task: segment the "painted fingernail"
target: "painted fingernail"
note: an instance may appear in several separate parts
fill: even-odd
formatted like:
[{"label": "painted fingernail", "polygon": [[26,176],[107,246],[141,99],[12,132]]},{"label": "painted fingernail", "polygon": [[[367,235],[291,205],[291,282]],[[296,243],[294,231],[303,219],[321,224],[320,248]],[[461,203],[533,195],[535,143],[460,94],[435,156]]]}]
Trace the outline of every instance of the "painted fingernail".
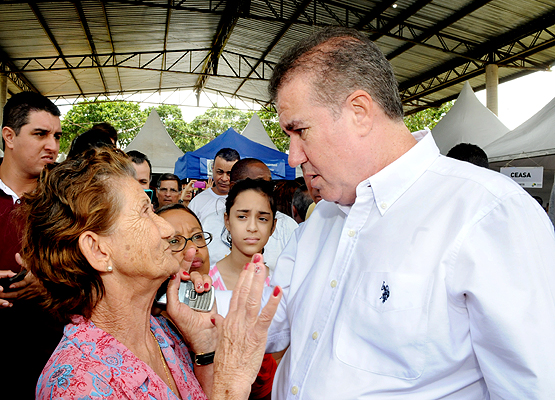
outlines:
[{"label": "painted fingernail", "polygon": [[216,325],[215,322],[215,318],[211,318],[211,323],[215,326]]},{"label": "painted fingernail", "polygon": [[198,289],[201,289],[202,287],[202,283],[198,283],[197,286]]},{"label": "painted fingernail", "polygon": [[260,273],[261,269],[259,266],[256,266],[255,269],[255,274],[256,274]]},{"label": "painted fingernail", "polygon": [[205,289],[209,289],[210,285],[209,283],[205,283],[204,286]]},{"label": "painted fingernail", "polygon": [[273,292],[273,296],[276,297],[278,296],[281,290],[282,289],[278,286],[276,286]]},{"label": "painted fingernail", "polygon": [[184,277],[190,277],[190,274],[188,272],[184,271],[183,272]]},{"label": "painted fingernail", "polygon": [[245,268],[243,269],[247,270],[249,265],[249,263],[247,263],[246,265],[245,263]]},{"label": "painted fingernail", "polygon": [[170,275],[170,279],[172,280],[175,279],[176,275],[175,274],[171,274],[173,275]]},{"label": "painted fingernail", "polygon": [[253,258],[253,262],[256,263],[260,262],[261,260],[261,256],[259,254],[255,254]]}]

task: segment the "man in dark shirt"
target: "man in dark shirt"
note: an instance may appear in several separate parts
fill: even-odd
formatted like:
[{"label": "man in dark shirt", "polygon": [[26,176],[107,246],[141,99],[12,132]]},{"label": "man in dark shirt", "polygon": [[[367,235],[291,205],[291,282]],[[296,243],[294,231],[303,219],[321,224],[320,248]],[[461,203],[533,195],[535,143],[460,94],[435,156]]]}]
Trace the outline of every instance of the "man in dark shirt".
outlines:
[{"label": "man in dark shirt", "polygon": [[[24,193],[32,191],[36,186],[38,177],[45,166],[56,161],[59,149],[59,140],[62,134],[58,108],[47,98],[39,94],[31,92],[23,92],[10,97],[4,108],[2,131],[2,140],[4,147],[4,158],[0,168],[0,278],[13,276],[23,268],[16,260],[15,254],[20,251],[22,222],[15,211],[20,203],[20,198]],[[0,292],[0,341],[3,345],[3,356],[0,365],[0,375],[5,383],[0,390],[0,398],[33,399],[36,382],[47,360],[61,338],[61,326],[56,324],[49,315],[42,311],[36,299],[31,298],[36,282],[32,274],[28,273],[23,280],[3,288]]]}]

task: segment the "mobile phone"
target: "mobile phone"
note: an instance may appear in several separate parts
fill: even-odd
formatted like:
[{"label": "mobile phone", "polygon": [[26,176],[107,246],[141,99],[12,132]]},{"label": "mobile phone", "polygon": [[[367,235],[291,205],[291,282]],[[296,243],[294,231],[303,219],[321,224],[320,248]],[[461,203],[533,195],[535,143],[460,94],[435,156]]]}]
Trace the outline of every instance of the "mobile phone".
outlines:
[{"label": "mobile phone", "polygon": [[206,188],[206,182],[200,181],[196,181],[193,186],[195,188],[202,188],[202,189]]},{"label": "mobile phone", "polygon": [[0,281],[0,286],[2,286],[4,292],[8,292],[16,289],[10,289],[9,286],[14,283],[18,282],[24,279],[28,271],[25,269],[21,269],[21,271],[12,277],[1,278]]},{"label": "mobile phone", "polygon": [[[192,281],[186,281],[180,283],[178,295],[179,300],[194,310],[203,312],[207,312],[211,311],[215,300],[214,287],[211,287],[210,291],[199,293],[196,292]],[[166,294],[163,294],[157,301],[161,304],[166,304],[167,302]]]}]

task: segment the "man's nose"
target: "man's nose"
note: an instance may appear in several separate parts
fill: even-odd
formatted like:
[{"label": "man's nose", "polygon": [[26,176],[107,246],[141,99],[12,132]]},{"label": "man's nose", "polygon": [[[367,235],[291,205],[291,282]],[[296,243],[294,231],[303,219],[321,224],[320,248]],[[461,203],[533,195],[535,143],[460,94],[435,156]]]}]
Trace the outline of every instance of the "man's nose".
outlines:
[{"label": "man's nose", "polygon": [[59,143],[56,139],[53,134],[48,134],[45,140],[44,148],[47,150],[52,151],[58,151],[59,149]]},{"label": "man's nose", "polygon": [[291,138],[289,150],[288,162],[291,167],[294,168],[297,166],[302,164],[307,161],[307,159],[298,138],[296,136],[292,136]]}]

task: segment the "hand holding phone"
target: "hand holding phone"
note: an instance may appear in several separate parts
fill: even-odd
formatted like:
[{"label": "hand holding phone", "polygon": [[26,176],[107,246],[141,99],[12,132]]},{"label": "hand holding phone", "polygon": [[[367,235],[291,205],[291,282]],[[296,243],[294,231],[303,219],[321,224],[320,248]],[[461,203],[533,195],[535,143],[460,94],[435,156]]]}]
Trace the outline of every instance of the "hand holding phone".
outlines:
[{"label": "hand holding phone", "polygon": [[200,188],[205,189],[206,187],[206,183],[202,181],[197,181],[195,182],[193,187],[196,188]]},{"label": "hand holding phone", "polygon": [[[208,292],[196,293],[193,281],[185,281],[180,283],[178,295],[179,301],[187,305],[192,309],[197,311],[206,312],[211,311],[215,300],[214,287],[212,286]],[[157,300],[159,304],[167,304],[167,299],[166,294],[164,294]]]},{"label": "hand holding phone", "polygon": [[15,275],[11,277],[7,277],[3,278],[0,279],[0,286],[2,286],[3,290],[3,292],[9,292],[14,290],[16,289],[11,289],[9,288],[11,284],[18,282],[24,279],[28,271],[27,270],[23,268],[20,272]]}]

